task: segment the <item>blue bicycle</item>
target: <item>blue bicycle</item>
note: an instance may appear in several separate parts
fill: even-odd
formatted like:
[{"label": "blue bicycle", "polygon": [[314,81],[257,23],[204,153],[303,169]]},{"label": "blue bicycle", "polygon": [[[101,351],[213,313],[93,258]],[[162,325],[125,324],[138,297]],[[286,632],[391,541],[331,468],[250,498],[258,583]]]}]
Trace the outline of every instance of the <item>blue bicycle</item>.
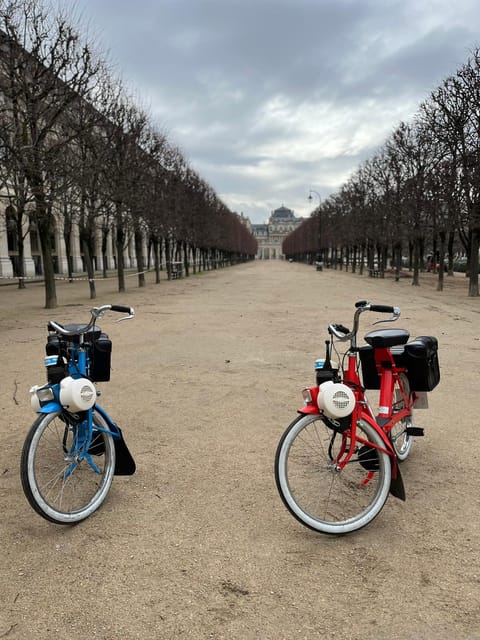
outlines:
[{"label": "blue bicycle", "polygon": [[23,490],[32,508],[44,518],[56,524],[75,524],[85,519],[98,509],[107,497],[114,475],[132,475],[135,471],[135,463],[124,440],[121,430],[104,409],[96,403],[98,392],[94,383],[109,381],[112,345],[111,340],[95,323],[108,311],[128,314],[118,321],[134,318],[134,308],[116,305],[104,305],[90,310],[91,318],[88,324],[61,325],[53,321],[49,322],[45,361],[48,383],[41,386],[36,385],[30,390],[32,409],[40,415],[33,424],[24,443],[20,467]]}]

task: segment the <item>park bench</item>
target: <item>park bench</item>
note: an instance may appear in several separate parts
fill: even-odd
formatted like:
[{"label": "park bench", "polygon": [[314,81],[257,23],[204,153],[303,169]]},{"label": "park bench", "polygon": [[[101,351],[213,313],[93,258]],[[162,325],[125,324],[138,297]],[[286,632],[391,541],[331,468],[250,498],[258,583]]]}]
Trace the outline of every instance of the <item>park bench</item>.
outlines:
[{"label": "park bench", "polygon": [[171,262],[170,265],[170,275],[171,279],[177,279],[182,277],[183,275],[183,266],[182,262]]}]

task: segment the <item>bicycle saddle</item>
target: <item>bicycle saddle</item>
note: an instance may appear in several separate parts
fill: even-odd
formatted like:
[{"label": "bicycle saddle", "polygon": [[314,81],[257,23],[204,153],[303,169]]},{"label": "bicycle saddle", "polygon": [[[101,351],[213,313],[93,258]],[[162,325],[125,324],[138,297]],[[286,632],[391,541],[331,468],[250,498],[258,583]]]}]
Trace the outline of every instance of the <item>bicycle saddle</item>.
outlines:
[{"label": "bicycle saddle", "polygon": [[408,331],[403,329],[378,329],[370,332],[364,336],[365,341],[374,348],[386,348],[398,345],[403,345],[407,343],[410,335]]}]

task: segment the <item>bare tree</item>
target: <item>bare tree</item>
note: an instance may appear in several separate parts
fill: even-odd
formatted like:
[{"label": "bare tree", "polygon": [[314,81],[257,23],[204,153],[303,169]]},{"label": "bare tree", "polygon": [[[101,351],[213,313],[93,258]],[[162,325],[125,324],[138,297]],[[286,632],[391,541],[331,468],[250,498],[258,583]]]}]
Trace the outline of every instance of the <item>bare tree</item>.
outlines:
[{"label": "bare tree", "polygon": [[0,6],[0,65],[1,89],[5,97],[1,115],[0,137],[4,146],[8,148],[25,177],[34,200],[34,216],[41,243],[45,282],[45,308],[53,308],[57,304],[54,274],[52,237],[55,227],[53,204],[57,199],[59,185],[54,178],[61,173],[61,151],[75,138],[75,132],[63,127],[66,112],[78,106],[79,102],[90,97],[95,85],[98,63],[91,47],[81,41],[79,29],[64,12],[53,13],[38,0],[12,0]]},{"label": "bare tree", "polygon": [[21,289],[25,288],[25,238],[30,230],[30,219],[28,213],[28,208],[33,199],[31,195],[26,177],[21,164],[17,160],[16,155],[11,152],[11,148],[4,144],[0,134],[0,153],[2,159],[0,163],[0,182],[2,191],[7,202],[6,213],[7,236],[13,239],[13,243],[18,252],[16,263],[14,267],[14,273],[18,278],[18,287]]},{"label": "bare tree", "polygon": [[469,296],[479,296],[478,278],[480,239],[480,115],[478,107],[480,100],[480,51],[476,49],[466,64],[461,67],[455,75],[448,78],[432,94],[429,101],[422,105],[422,114],[436,137],[444,147],[451,170],[455,172],[458,189],[451,189],[449,200],[456,202],[458,227],[459,233],[466,249],[469,262]]}]

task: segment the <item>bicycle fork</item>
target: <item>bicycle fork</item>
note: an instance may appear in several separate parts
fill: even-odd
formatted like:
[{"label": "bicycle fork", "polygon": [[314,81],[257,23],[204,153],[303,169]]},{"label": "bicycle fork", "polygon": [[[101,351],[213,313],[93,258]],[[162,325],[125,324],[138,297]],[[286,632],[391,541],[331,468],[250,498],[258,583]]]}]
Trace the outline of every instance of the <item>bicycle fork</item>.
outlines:
[{"label": "bicycle fork", "polygon": [[[69,477],[74,471],[82,460],[86,460],[88,464],[95,473],[101,474],[101,472],[94,462],[90,450],[94,433],[93,428],[93,411],[90,409],[87,416],[84,420],[72,423],[69,419],[65,427],[63,442],[63,447],[65,455],[64,460],[66,463],[70,463],[64,474],[65,479]],[[67,442],[69,433],[72,433],[72,445],[67,449]]]}]

